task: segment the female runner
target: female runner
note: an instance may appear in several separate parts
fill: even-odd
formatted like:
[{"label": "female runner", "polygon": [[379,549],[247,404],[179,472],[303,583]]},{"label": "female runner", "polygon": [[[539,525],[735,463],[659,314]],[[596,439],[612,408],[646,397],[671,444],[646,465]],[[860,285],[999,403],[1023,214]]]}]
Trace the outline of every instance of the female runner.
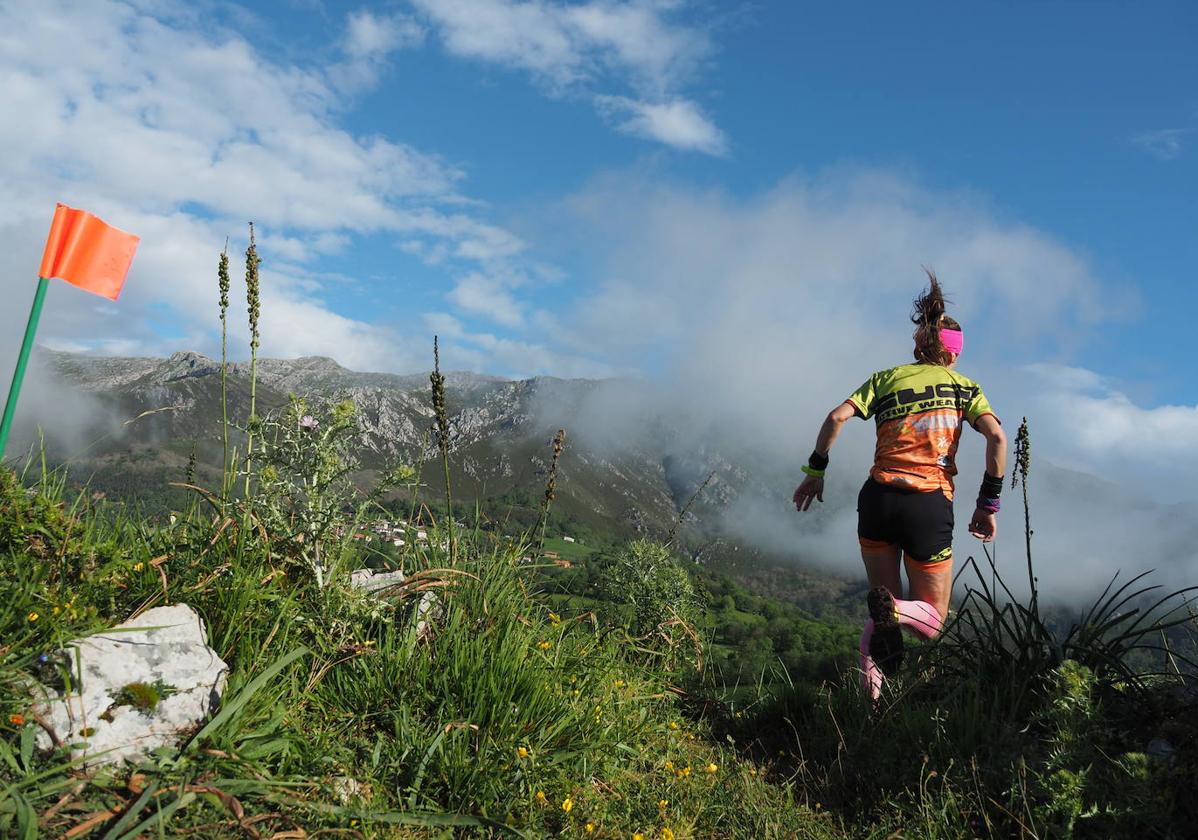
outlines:
[{"label": "female runner", "polygon": [[[969,526],[970,534],[988,543],[995,538],[1006,459],[1006,436],[980,385],[953,370],[964,346],[961,325],[945,314],[945,301],[937,277],[929,270],[930,287],[914,302],[914,362],[876,373],[826,417],[807,465],[801,469],[807,476],[793,494],[797,511],[808,510],[815,498],[822,502],[829,450],[845,422],[855,416],[876,421],[877,440],[874,464],[858,496],[858,537],[870,587],[867,619],[859,646],[865,692],[876,702],[885,676],[893,676],[902,660],[902,626],[928,640],[938,635],[948,613],[952,581],[953,496],[956,454],[964,421],[986,438],[985,473]],[[903,600],[900,564],[906,569],[909,595]]]}]

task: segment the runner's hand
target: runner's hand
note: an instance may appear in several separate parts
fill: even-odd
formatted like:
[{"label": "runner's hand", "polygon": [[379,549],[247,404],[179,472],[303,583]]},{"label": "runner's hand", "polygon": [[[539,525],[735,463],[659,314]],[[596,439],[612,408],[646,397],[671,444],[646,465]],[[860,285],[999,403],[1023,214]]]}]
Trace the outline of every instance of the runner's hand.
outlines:
[{"label": "runner's hand", "polygon": [[996,514],[976,507],[969,526],[969,531],[971,535],[987,543],[993,541],[997,534],[997,519]]},{"label": "runner's hand", "polygon": [[818,499],[822,504],[823,498],[824,479],[821,477],[807,476],[795,492],[793,498],[797,511],[802,512],[810,508],[813,499]]}]

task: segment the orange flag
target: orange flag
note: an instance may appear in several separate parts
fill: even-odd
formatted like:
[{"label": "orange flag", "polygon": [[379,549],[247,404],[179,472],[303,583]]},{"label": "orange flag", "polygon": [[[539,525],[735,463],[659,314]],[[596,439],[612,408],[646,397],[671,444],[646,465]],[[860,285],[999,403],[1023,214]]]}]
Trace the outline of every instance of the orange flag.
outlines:
[{"label": "orange flag", "polygon": [[140,238],[111,226],[91,214],[59,203],[56,209],[39,271],[39,277],[61,279],[88,291],[115,301],[119,296]]}]

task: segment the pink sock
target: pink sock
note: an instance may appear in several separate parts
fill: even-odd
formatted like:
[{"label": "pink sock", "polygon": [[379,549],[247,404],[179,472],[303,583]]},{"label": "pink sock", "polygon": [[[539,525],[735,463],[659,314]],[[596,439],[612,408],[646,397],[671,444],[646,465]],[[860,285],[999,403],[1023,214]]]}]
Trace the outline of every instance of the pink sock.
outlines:
[{"label": "pink sock", "polygon": [[859,644],[860,660],[860,665],[862,673],[862,686],[864,691],[875,704],[880,696],[882,683],[884,678],[881,671],[876,665],[869,653],[869,645],[874,629],[874,623],[872,619],[867,619]]},{"label": "pink sock", "polygon": [[901,600],[896,598],[895,602],[900,624],[909,628],[919,636],[926,640],[933,639],[939,634],[943,624],[943,620],[937,610],[931,605],[924,601],[918,600]]}]

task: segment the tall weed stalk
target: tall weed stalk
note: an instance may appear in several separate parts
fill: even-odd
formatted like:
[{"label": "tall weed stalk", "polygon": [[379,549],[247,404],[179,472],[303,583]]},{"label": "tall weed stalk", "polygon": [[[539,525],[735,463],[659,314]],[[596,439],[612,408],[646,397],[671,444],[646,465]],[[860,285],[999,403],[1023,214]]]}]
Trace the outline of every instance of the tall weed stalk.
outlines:
[{"label": "tall weed stalk", "polygon": [[231,489],[228,478],[229,464],[229,430],[227,384],[227,316],[229,305],[230,279],[229,275],[228,240],[226,240],[225,247],[220,256],[218,266],[219,307],[222,337],[221,350],[221,397],[222,419],[222,439],[223,443],[221,496],[222,504],[227,503],[229,493]]},{"label": "tall weed stalk", "polygon": [[259,424],[259,420],[256,413],[256,371],[257,351],[260,343],[259,332],[260,300],[260,279],[259,272],[260,260],[256,247],[253,223],[249,223],[249,242],[245,257],[246,266],[247,308],[251,339],[250,343],[251,355],[249,415],[247,425],[245,498],[249,499],[251,492],[251,478],[253,470],[253,440]]},{"label": "tall weed stalk", "polygon": [[438,448],[442,462],[444,474],[447,528],[449,544],[449,558],[452,565],[456,557],[456,553],[449,454],[449,437],[450,429],[445,397],[445,377],[440,373],[439,356],[439,338],[434,335],[434,368],[430,375],[431,397],[435,419]]},{"label": "tall weed stalk", "polygon": [[552,504],[556,496],[556,484],[559,462],[563,451],[566,438],[566,433],[564,429],[559,429],[552,441],[553,452],[547,478],[546,487],[539,518],[539,549],[543,549],[547,524]]}]

